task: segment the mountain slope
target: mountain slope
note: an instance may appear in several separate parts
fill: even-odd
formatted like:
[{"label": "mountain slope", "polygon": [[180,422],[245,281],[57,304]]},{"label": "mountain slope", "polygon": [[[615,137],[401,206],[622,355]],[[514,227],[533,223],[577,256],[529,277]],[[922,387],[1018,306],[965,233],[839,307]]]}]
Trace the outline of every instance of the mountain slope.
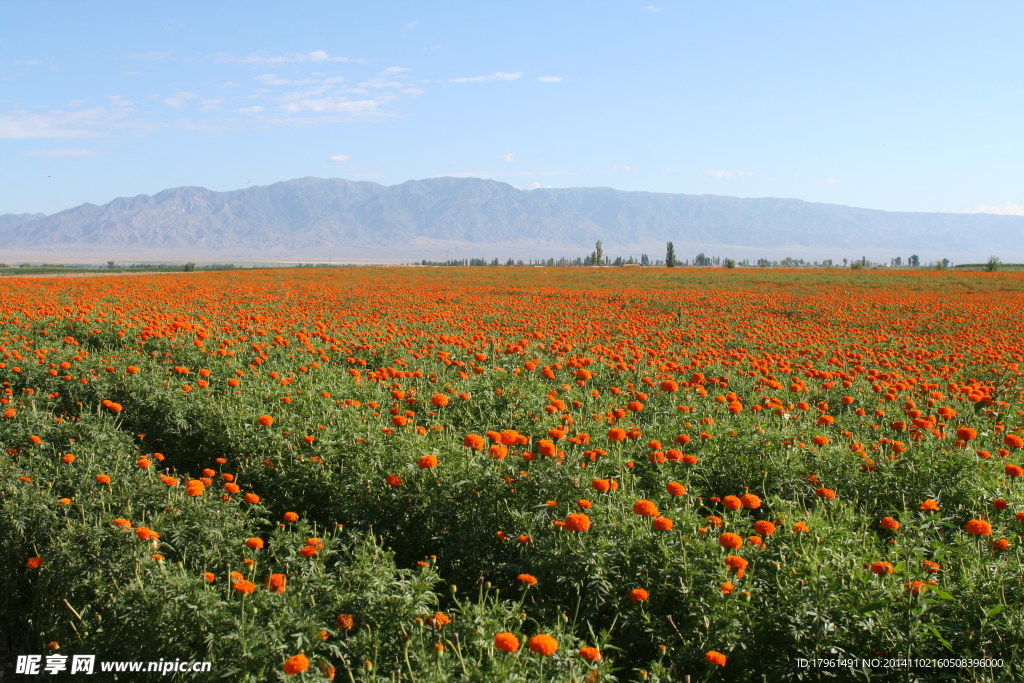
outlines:
[{"label": "mountain slope", "polygon": [[900,213],[775,198],[749,199],[719,196],[617,191],[609,188],[587,188],[520,190],[500,182],[470,178],[433,178],[391,186],[337,179],[305,178],[223,193],[196,187],[170,188],[154,195],[120,198],[102,206],[86,204],[49,216],[36,215],[0,216],[0,256],[10,252],[56,252],[82,255],[119,253],[139,260],[186,256],[199,259],[296,257],[305,260],[325,260],[326,254],[337,254],[339,260],[388,256],[394,260],[471,256],[496,257],[573,256],[588,253],[599,239],[608,254],[662,254],[666,241],[674,241],[681,256],[703,247],[725,256],[858,257],[862,254],[880,258],[917,253],[924,258],[978,259],[997,253],[1005,260],[1024,260],[1024,217],[975,214]]}]

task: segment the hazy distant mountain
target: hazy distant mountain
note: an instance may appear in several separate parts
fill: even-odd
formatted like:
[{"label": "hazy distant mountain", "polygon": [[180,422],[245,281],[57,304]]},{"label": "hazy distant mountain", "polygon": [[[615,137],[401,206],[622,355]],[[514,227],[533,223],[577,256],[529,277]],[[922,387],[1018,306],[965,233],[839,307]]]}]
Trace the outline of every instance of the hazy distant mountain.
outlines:
[{"label": "hazy distant mountain", "polygon": [[238,259],[297,259],[305,261],[396,260],[478,257],[485,258],[575,256],[589,253],[599,239],[607,255],[664,257],[665,242],[673,241],[681,258],[690,258],[700,250],[712,255],[739,257],[868,258],[885,259],[917,253],[924,259],[950,258],[956,263],[999,255],[1004,261],[1024,259],[1024,216],[890,212],[784,199],[747,199],[721,196],[631,192],[594,188],[520,190],[500,182],[469,178],[434,178],[391,186],[337,179],[306,178],[223,193],[196,187],[171,188],[155,195],[120,198],[102,206],[87,204],[52,215],[0,215],[0,258],[11,260],[10,253],[48,253],[79,256],[83,260],[189,258],[199,260]]}]

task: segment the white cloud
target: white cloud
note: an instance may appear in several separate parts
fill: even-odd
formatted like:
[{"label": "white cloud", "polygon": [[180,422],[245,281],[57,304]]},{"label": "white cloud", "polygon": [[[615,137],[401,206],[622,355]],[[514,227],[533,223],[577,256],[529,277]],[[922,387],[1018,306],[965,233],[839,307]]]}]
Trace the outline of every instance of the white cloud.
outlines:
[{"label": "white cloud", "polygon": [[131,55],[136,59],[154,62],[164,62],[171,58],[173,52],[167,51],[152,51],[148,52]]},{"label": "white cloud", "polygon": [[71,112],[53,112],[42,114],[23,112],[0,115],[0,139],[60,139],[90,137],[100,135],[95,129],[110,117],[110,110],[103,108],[93,108]]},{"label": "white cloud", "polygon": [[840,183],[837,179],[833,177],[827,177],[829,178],[819,179],[818,182],[822,184],[834,185]]},{"label": "white cloud", "polygon": [[24,154],[29,156],[59,158],[84,157],[95,156],[97,151],[88,149],[52,149],[48,150],[41,150],[25,152]]},{"label": "white cloud", "polygon": [[966,213],[985,213],[1003,215],[1024,215],[1024,204],[1018,204],[1011,202],[1007,202],[1002,206],[980,205],[964,212]]},{"label": "white cloud", "polygon": [[222,61],[245,64],[271,64],[304,63],[353,62],[364,63],[366,60],[331,55],[323,50],[315,50],[304,53],[289,53],[271,56],[260,54],[250,55],[242,57],[229,55],[221,57]]},{"label": "white cloud", "polygon": [[394,97],[384,97],[373,99],[354,100],[345,95],[332,95],[324,97],[294,98],[282,104],[282,109],[287,112],[294,113],[306,112],[319,113],[375,114],[379,112],[381,106],[394,101]]},{"label": "white cloud", "polygon": [[414,21],[407,23],[403,28],[403,30],[410,30],[414,29],[418,26],[419,22],[418,20],[414,20]]},{"label": "white cloud", "polygon": [[392,66],[394,67],[389,67],[381,71],[379,75],[384,76],[393,75],[407,72],[412,69],[406,67]]},{"label": "white cloud", "polygon": [[198,94],[192,92],[182,91],[184,92],[179,92],[172,96],[163,99],[164,104],[176,109],[181,109],[185,107],[190,100],[201,98]]},{"label": "white cloud", "polygon": [[255,105],[255,106],[240,108],[235,110],[236,113],[241,113],[245,114],[258,113],[265,111],[265,107],[261,105]]},{"label": "white cloud", "polygon": [[463,77],[453,79],[449,82],[462,84],[492,81],[510,81],[519,79],[524,75],[520,72],[496,72],[486,76]]},{"label": "white cloud", "polygon": [[514,153],[509,152],[502,155],[498,158],[502,161],[510,163],[515,161],[516,157]]},{"label": "white cloud", "polygon": [[539,76],[536,80],[540,82],[553,83],[562,82],[563,78],[560,76]]},{"label": "white cloud", "polygon": [[659,12],[660,8],[656,6],[650,5],[648,5],[643,8],[644,11],[653,12]]},{"label": "white cloud", "polygon": [[334,154],[327,159],[331,162],[340,163],[347,163],[350,159],[350,155],[346,154]]},{"label": "white cloud", "polygon": [[275,74],[268,73],[257,76],[253,79],[267,86],[280,86],[289,84],[291,81],[280,77]]},{"label": "white cloud", "polygon": [[734,177],[750,177],[754,175],[754,173],[749,171],[740,171],[736,172],[724,170],[707,170],[705,175],[718,179],[728,179]]}]

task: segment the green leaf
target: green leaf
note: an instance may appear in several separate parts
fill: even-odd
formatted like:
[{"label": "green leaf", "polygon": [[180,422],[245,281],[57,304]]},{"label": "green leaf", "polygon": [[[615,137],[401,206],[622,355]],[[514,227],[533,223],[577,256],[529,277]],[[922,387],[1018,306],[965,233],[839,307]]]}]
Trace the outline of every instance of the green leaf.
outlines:
[{"label": "green leaf", "polygon": [[926,627],[947,650],[954,653],[954,649],[948,641],[944,639],[934,626],[927,624]]}]

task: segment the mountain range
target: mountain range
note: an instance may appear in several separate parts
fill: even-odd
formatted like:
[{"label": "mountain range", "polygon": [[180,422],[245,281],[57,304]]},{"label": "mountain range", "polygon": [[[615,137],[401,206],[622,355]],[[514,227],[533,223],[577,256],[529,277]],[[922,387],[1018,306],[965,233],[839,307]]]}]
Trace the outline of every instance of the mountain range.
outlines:
[{"label": "mountain range", "polygon": [[102,206],[86,204],[51,215],[34,214],[0,215],[0,260],[71,260],[80,262],[177,260],[216,261],[232,260],[334,262],[394,262],[464,258],[541,258],[588,255],[599,239],[607,256],[664,258],[666,241],[673,241],[679,259],[691,258],[698,253],[736,258],[872,259],[884,261],[917,253],[923,261],[947,258],[955,263],[983,261],[993,254],[1005,261],[1024,260],[1024,216],[883,211],[778,198],[750,198],[623,191],[607,188],[521,189],[493,180],[448,177],[411,181],[392,186],[339,179],[304,178],[222,193],[199,187],[172,188],[155,194],[116,199]]}]

